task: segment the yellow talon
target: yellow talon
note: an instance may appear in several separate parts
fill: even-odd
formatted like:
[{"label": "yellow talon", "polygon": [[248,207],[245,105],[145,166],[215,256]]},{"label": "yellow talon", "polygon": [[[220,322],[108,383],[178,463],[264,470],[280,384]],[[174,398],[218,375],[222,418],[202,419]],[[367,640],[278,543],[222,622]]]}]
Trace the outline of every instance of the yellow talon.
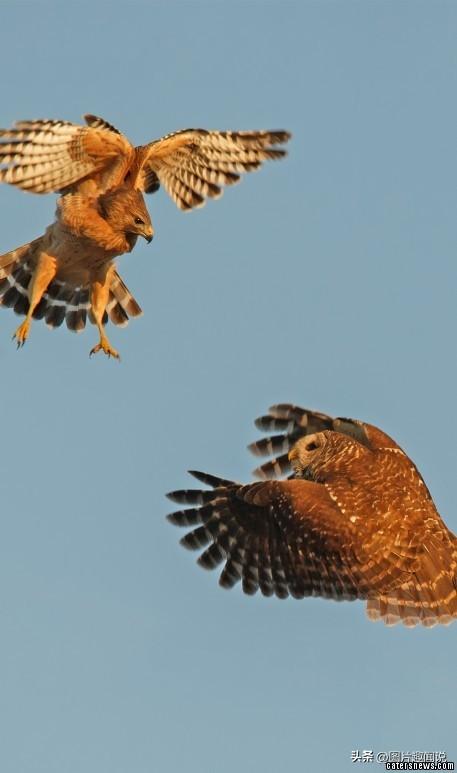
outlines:
[{"label": "yellow talon", "polygon": [[101,350],[109,357],[113,357],[120,360],[120,356],[118,352],[111,346],[107,338],[102,336],[98,344],[92,348],[90,352],[90,357]]},{"label": "yellow talon", "polygon": [[16,339],[17,344],[17,348],[22,347],[25,343],[28,337],[30,329],[30,320],[27,319],[18,327],[13,336],[13,340]]}]

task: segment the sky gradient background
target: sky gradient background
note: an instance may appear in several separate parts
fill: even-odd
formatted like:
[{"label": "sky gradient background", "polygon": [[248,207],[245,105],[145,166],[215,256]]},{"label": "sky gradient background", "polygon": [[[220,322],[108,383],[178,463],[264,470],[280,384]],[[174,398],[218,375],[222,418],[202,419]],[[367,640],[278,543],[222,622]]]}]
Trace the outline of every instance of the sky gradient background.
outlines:
[{"label": "sky gradient background", "polygon": [[[109,330],[122,364],[87,354],[98,338],[93,327],[78,336],[35,322],[29,343],[18,353],[10,339],[19,319],[9,310],[0,310],[0,346],[3,447],[0,542],[0,769],[8,773],[230,773],[275,773],[286,770],[353,771],[351,749],[445,750],[456,761],[456,627],[425,630],[390,629],[366,621],[363,604],[250,598],[218,588],[216,575],[203,572],[177,543],[181,533],[166,522],[165,491],[188,485],[186,469],[194,467],[248,482],[254,462],[244,447],[258,435],[251,421],[273,402],[291,401],[326,412],[368,420],[393,435],[417,463],[447,524],[457,532],[456,502],[456,164],[457,6],[452,2],[237,2],[224,3],[0,4],[3,127],[20,118],[62,118],[78,122],[85,111],[100,114],[140,144],[185,126],[228,129],[287,128],[295,134],[287,161],[268,165],[201,210],[184,216],[163,192],[148,199],[157,237],[120,260],[121,273],[145,312],[125,330]],[[1,253],[38,236],[53,217],[54,197],[33,197],[5,185],[0,189]]]}]

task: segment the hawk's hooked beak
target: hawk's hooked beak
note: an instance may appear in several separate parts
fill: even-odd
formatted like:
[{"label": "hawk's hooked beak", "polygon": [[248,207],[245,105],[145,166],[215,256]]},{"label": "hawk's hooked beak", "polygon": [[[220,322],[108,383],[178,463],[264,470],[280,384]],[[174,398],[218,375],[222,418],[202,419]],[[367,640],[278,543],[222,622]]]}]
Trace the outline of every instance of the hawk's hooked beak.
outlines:
[{"label": "hawk's hooked beak", "polygon": [[295,445],[288,454],[288,459],[292,464],[298,457],[298,451]]},{"label": "hawk's hooked beak", "polygon": [[152,227],[148,227],[150,228],[145,229],[142,235],[149,244],[153,239],[154,233]]}]

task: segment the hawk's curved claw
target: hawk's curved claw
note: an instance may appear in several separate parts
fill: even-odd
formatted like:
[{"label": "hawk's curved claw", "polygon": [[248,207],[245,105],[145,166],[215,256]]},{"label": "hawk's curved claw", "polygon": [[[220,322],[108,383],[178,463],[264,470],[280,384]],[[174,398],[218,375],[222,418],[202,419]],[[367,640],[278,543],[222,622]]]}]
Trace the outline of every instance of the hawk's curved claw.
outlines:
[{"label": "hawk's curved claw", "polygon": [[120,356],[118,352],[111,346],[107,338],[102,337],[97,345],[92,348],[89,355],[90,357],[100,351],[103,351],[108,357],[112,357],[120,361]]},{"label": "hawk's curved claw", "polygon": [[30,329],[30,321],[26,319],[16,330],[12,337],[13,342],[16,339],[17,349],[21,348],[25,343],[28,337]]}]

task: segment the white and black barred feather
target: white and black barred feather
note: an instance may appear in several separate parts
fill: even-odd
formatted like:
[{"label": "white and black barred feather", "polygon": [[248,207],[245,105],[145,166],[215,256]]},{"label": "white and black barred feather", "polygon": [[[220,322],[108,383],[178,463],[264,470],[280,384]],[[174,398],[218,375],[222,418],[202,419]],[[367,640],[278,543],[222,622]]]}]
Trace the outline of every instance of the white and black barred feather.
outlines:
[{"label": "white and black barred feather", "polygon": [[[65,322],[69,330],[80,333],[85,327],[88,316],[92,322],[89,286],[78,286],[55,278],[50,284],[33,313],[34,319],[43,319],[50,328],[59,327]],[[26,315],[29,309],[28,290],[33,271],[32,263],[35,241],[0,257],[0,305],[11,308],[19,315]],[[103,323],[107,324],[108,318],[114,325],[123,326],[128,324],[129,318],[141,315],[142,310],[117,272],[114,272],[110,288],[109,298],[104,317]]]},{"label": "white and black barred feather", "polygon": [[8,183],[34,193],[77,191],[87,180],[96,180],[100,193],[124,182],[147,193],[154,193],[162,185],[180,209],[187,210],[202,206],[207,198],[217,198],[222,195],[222,187],[238,182],[241,174],[257,170],[265,161],[283,158],[287,151],[277,146],[287,143],[292,135],[285,130],[223,131],[199,129],[186,129],[173,132],[147,144],[134,148],[122,133],[105,120],[93,115],[85,115],[86,127],[61,120],[42,120],[18,121],[11,129],[0,129],[0,182]]}]

